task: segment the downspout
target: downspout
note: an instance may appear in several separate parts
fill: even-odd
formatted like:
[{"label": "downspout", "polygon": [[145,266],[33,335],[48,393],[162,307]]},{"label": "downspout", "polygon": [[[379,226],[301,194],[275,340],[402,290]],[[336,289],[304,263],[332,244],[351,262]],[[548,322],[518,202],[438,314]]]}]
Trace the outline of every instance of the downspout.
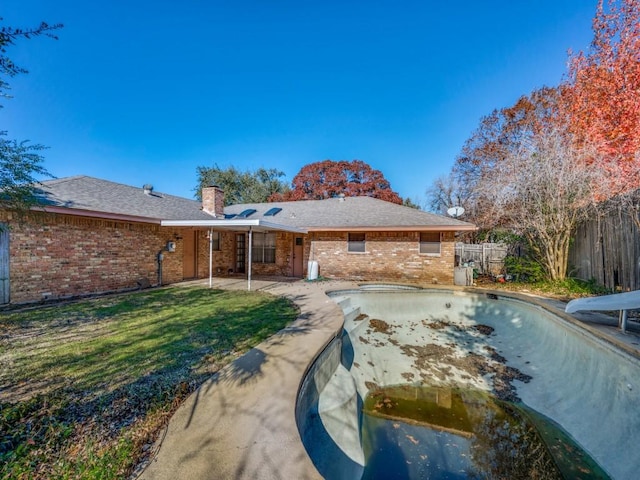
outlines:
[{"label": "downspout", "polygon": [[[309,237],[310,247],[310,254],[307,263],[307,279],[308,277],[310,272],[309,271],[309,266],[312,261],[315,261],[315,246],[314,237],[313,239],[314,233],[312,232],[307,236]],[[303,251],[303,266],[302,264],[303,272],[303,279],[304,277],[304,248]]]},{"label": "downspout", "polygon": [[162,286],[162,272],[163,250],[161,249],[157,254],[157,262],[158,266],[157,269],[157,284],[158,286]]}]

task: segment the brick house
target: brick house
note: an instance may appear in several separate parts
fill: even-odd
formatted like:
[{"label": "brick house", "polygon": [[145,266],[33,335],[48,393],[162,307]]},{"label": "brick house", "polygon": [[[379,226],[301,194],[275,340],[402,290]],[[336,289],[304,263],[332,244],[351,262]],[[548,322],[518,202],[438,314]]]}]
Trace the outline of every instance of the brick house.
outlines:
[{"label": "brick house", "polygon": [[149,186],[138,188],[85,176],[77,176],[43,182],[38,193],[41,205],[20,220],[10,211],[0,212],[0,297],[0,303],[21,303],[132,289],[187,280],[229,275],[272,275],[304,278],[310,263],[323,277],[371,281],[396,281],[420,284],[433,283],[452,284],[454,272],[454,237],[456,232],[476,229],[472,224],[367,197],[351,197],[320,200],[223,206],[223,192],[217,187],[204,188],[201,202],[156,192]]}]

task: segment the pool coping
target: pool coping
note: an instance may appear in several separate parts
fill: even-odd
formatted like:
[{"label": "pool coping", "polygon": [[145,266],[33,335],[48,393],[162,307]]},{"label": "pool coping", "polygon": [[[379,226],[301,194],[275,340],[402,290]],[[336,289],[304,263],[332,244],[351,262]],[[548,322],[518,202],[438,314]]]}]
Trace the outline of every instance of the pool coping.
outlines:
[{"label": "pool coping", "polygon": [[578,312],[570,314],[563,311],[567,302],[536,295],[496,290],[473,288],[466,288],[462,290],[471,293],[483,292],[530,303],[546,310],[574,326],[589,332],[600,340],[640,360],[640,335],[634,329],[627,333],[621,332],[617,325],[617,320],[603,313],[591,312]]}]

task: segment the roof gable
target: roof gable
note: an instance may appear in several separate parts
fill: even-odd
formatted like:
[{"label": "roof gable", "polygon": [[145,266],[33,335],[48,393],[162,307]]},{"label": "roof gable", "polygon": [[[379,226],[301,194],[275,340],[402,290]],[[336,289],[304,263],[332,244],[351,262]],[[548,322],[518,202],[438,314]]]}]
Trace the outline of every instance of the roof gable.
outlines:
[{"label": "roof gable", "polygon": [[[252,214],[252,218],[270,218],[280,224],[301,227],[311,230],[332,230],[403,229],[435,229],[455,231],[462,230],[476,230],[475,225],[452,218],[427,212],[366,196],[335,198],[320,200],[242,204],[225,207],[225,215],[233,215],[249,209],[257,211]],[[265,215],[271,210],[275,208],[281,209],[275,218]]]},{"label": "roof gable", "polygon": [[137,217],[157,221],[164,219],[179,220],[202,220],[209,219],[213,217],[202,210],[200,202],[158,192],[149,191],[143,188],[139,188],[87,176],[75,176],[41,182],[36,191],[39,202],[45,210],[55,207],[97,213]]}]

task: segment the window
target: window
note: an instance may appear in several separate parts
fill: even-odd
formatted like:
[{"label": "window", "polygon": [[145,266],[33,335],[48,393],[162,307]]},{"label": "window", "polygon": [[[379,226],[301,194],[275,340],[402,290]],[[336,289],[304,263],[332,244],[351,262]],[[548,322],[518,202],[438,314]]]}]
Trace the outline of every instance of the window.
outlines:
[{"label": "window", "polygon": [[212,246],[212,250],[217,251],[221,250],[220,249],[220,232],[218,231],[213,231],[212,233],[211,231]]},{"label": "window", "polygon": [[348,252],[365,252],[365,233],[348,233]]},{"label": "window", "polygon": [[440,232],[420,232],[420,243],[419,250],[421,254],[440,255],[441,251],[441,245]]},{"label": "window", "polygon": [[252,262],[259,263],[275,263],[276,241],[276,233],[253,233],[252,254]]}]

